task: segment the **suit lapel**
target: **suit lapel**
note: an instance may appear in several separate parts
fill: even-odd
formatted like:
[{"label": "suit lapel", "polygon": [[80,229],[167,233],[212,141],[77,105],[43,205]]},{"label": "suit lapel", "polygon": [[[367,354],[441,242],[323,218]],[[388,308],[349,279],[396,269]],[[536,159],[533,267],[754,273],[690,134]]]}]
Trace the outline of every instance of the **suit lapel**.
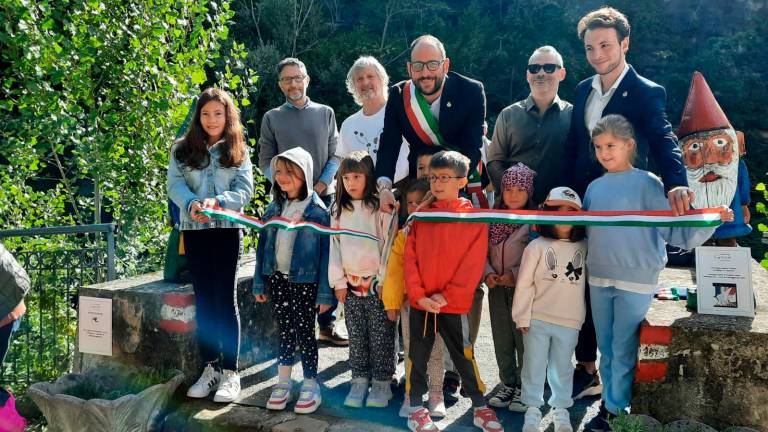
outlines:
[{"label": "suit lapel", "polygon": [[455,99],[456,87],[456,80],[451,71],[446,75],[446,79],[444,83],[444,88],[440,100],[440,109],[438,123],[438,127],[445,138],[445,135],[443,131],[447,130],[447,126],[451,124],[454,107],[456,103]]}]

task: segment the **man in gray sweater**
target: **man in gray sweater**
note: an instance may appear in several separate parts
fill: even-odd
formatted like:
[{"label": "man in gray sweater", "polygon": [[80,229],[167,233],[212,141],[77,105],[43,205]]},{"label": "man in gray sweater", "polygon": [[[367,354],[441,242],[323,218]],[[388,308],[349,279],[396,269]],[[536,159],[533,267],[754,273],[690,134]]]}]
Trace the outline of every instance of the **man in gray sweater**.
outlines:
[{"label": "man in gray sweater", "polygon": [[339,136],[333,109],[328,106],[316,103],[310,100],[306,92],[310,80],[304,63],[298,59],[289,57],[282,60],[277,66],[278,84],[287,99],[284,104],[267,112],[262,119],[259,141],[259,167],[268,180],[272,182],[272,174],[269,167],[271,159],[276,155],[292,148],[301,147],[310,153],[314,162],[313,171],[313,181],[314,189],[325,203],[329,205],[334,192],[334,178],[339,165],[339,159],[335,155]]}]

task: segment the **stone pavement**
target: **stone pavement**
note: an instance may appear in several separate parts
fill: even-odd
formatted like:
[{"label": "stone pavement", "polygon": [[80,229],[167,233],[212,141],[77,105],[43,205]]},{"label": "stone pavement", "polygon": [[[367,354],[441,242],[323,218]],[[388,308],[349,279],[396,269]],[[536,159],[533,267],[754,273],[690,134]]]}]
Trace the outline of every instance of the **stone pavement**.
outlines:
[{"label": "stone pavement", "polygon": [[[398,410],[402,402],[402,385],[396,392],[388,408],[382,409],[369,408],[353,409],[342,406],[349,387],[351,375],[347,362],[348,349],[321,345],[319,356],[319,377],[323,385],[323,405],[314,415],[296,415],[289,409],[279,413],[268,412],[264,408],[272,385],[276,384],[277,366],[275,359],[257,364],[241,372],[243,390],[237,403],[224,406],[207,401],[191,401],[180,394],[178,400],[179,405],[166,421],[163,431],[241,430],[288,431],[294,432],[351,431],[392,431],[407,430],[404,419],[398,417]],[[494,389],[499,383],[498,374],[491,335],[486,295],[483,306],[483,314],[475,353],[481,375],[488,389]],[[473,426],[470,400],[462,397],[457,404],[448,407],[448,416],[437,423],[442,430],[452,432],[475,431],[480,430]],[[583,430],[583,426],[596,414],[599,404],[599,398],[588,398],[577,402],[570,411],[574,430]],[[510,412],[504,409],[496,409],[506,431],[520,431],[523,423],[523,414]],[[299,362],[293,372],[294,385],[293,400],[297,399],[301,376],[301,367]],[[552,431],[552,415],[545,415],[544,424],[548,431]]]}]

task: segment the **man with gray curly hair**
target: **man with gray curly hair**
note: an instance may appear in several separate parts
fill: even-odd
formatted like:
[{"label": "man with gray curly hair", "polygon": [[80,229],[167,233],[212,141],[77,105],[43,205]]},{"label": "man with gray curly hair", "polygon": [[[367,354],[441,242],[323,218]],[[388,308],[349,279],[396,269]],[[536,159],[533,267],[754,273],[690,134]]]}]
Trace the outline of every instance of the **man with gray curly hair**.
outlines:
[{"label": "man with gray curly hair", "polygon": [[[385,69],[376,58],[369,56],[362,56],[356,60],[348,72],[346,82],[347,90],[353,97],[356,104],[363,108],[349,117],[342,124],[340,132],[340,139],[336,153],[338,157],[343,158],[353,151],[361,150],[367,152],[376,164],[380,140],[380,135],[383,129],[385,109],[388,95],[389,77]],[[409,148],[404,139],[396,166],[395,182],[408,176],[408,156]]]}]

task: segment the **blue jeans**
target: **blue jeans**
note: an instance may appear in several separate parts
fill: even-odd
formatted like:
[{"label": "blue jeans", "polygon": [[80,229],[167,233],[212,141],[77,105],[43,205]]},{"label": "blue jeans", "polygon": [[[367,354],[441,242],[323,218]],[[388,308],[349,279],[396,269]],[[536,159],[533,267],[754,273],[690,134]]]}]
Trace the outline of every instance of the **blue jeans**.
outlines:
[{"label": "blue jeans", "polygon": [[599,368],[603,383],[602,398],[608,411],[616,415],[622,410],[630,406],[633,381],[639,344],[639,330],[652,301],[653,294],[641,294],[619,289],[612,286],[606,287],[590,286],[590,298],[598,345],[601,355]]},{"label": "blue jeans", "polygon": [[521,402],[527,406],[540,407],[544,404],[544,385],[546,377],[552,392],[548,402],[552,408],[568,408],[573,405],[572,394],[574,367],[571,362],[579,336],[579,330],[535,319],[530,322],[529,331],[523,335],[524,355],[522,373],[521,371],[522,391]]}]

